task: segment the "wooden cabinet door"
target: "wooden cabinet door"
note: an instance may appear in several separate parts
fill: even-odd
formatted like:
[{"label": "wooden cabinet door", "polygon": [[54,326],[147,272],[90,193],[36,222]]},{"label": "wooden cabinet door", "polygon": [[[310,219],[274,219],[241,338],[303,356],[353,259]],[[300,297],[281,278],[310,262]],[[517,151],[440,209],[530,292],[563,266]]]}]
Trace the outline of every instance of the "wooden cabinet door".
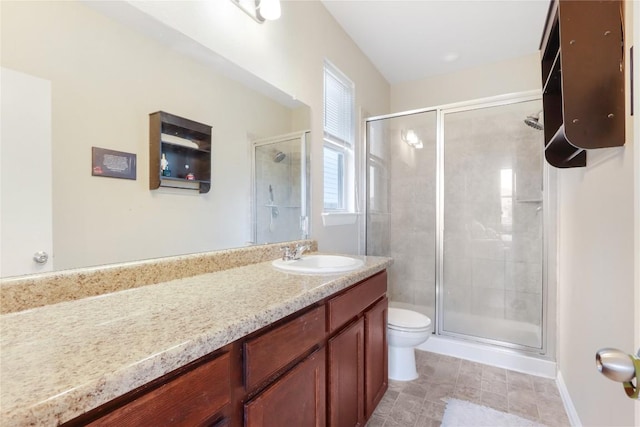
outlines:
[{"label": "wooden cabinet door", "polygon": [[321,348],[307,358],[249,402],[245,404],[245,417],[244,426],[251,427],[324,427],[326,423],[326,388],[325,349]]},{"label": "wooden cabinet door", "polygon": [[328,365],[329,375],[328,379],[329,395],[329,425],[333,427],[350,427],[364,425],[364,411],[364,317],[360,319],[328,341]]},{"label": "wooden cabinet door", "polygon": [[377,405],[379,403],[388,387],[388,360],[387,337],[387,321],[388,299],[385,297],[366,312],[364,316],[365,322],[365,413],[367,419],[371,416]]}]

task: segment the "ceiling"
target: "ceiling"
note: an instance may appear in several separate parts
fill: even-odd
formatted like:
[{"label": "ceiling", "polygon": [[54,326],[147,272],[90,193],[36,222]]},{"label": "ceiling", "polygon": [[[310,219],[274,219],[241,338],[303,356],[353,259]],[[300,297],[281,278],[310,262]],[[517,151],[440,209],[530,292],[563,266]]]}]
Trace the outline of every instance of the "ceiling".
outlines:
[{"label": "ceiling", "polygon": [[327,9],[383,75],[390,84],[397,84],[504,60],[528,55],[538,51],[550,0],[321,0]]}]

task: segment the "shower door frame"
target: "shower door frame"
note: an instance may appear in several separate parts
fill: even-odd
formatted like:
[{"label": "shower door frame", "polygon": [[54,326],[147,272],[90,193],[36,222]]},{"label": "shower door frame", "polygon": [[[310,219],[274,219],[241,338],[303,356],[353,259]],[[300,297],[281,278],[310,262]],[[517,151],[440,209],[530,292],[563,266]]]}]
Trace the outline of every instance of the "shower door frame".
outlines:
[{"label": "shower door frame", "polygon": [[[541,344],[539,348],[487,338],[443,331],[444,309],[444,285],[443,281],[444,273],[444,148],[445,137],[444,119],[447,114],[508,105],[532,101],[542,101],[542,95],[539,90],[535,90],[495,96],[460,102],[441,105],[366,118],[364,124],[366,130],[368,123],[386,119],[390,119],[420,113],[436,112],[436,203],[435,306],[435,325],[434,332],[437,336],[450,337],[466,341],[497,346],[506,349],[547,358],[554,356],[548,354],[549,348],[548,338],[549,334],[548,327],[549,298],[548,285],[548,246],[549,238],[548,233],[549,207],[549,167],[543,158],[542,183],[542,222],[542,283]],[[364,201],[365,210],[364,221],[364,247],[367,248],[367,225],[369,209],[369,181],[367,178]],[[368,165],[369,147],[368,132],[365,132],[364,141],[366,167],[363,169],[368,175]]]},{"label": "shower door frame", "polygon": [[[271,137],[263,138],[252,140],[250,145],[251,151],[251,239],[250,244],[257,244],[258,207],[256,202],[257,198],[256,177],[256,149],[259,147],[276,144],[282,142],[293,140],[298,138],[300,145],[301,168],[300,177],[301,194],[300,201],[301,202],[299,223],[300,229],[300,235],[298,239],[303,240],[308,238],[311,232],[310,205],[309,171],[310,166],[308,156],[309,152],[310,130],[302,130]],[[272,243],[280,243],[278,242],[269,242]]]}]

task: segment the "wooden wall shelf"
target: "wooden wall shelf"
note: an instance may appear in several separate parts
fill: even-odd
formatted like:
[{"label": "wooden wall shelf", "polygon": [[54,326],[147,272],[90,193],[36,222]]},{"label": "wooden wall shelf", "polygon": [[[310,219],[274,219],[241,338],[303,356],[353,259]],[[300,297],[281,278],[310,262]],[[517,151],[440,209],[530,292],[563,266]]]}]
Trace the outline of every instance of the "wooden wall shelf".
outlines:
[{"label": "wooden wall shelf", "polygon": [[555,0],[551,3],[541,44],[545,148],[545,157],[550,164],[558,168],[586,167],[587,155],[585,150],[621,146],[625,144],[625,123],[623,2],[618,0],[588,1]]},{"label": "wooden wall shelf", "polygon": [[[150,114],[150,175],[150,189],[156,189],[163,187],[196,190],[202,193],[207,193],[210,188],[211,166],[211,126],[200,123],[164,112],[159,111]],[[162,163],[163,154],[168,162],[168,171],[163,170]]]}]

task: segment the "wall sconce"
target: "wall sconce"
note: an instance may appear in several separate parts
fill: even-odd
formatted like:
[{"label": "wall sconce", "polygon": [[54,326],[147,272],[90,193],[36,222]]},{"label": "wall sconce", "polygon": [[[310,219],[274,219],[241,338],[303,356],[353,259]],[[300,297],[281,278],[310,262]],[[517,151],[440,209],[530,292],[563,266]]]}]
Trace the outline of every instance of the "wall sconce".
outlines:
[{"label": "wall sconce", "polygon": [[401,139],[406,143],[413,148],[418,149],[423,148],[423,143],[419,138],[416,132],[412,129],[408,129],[406,130],[401,130]]},{"label": "wall sconce", "polygon": [[231,0],[232,2],[256,21],[262,23],[266,20],[277,20],[281,15],[281,11],[280,0]]}]

